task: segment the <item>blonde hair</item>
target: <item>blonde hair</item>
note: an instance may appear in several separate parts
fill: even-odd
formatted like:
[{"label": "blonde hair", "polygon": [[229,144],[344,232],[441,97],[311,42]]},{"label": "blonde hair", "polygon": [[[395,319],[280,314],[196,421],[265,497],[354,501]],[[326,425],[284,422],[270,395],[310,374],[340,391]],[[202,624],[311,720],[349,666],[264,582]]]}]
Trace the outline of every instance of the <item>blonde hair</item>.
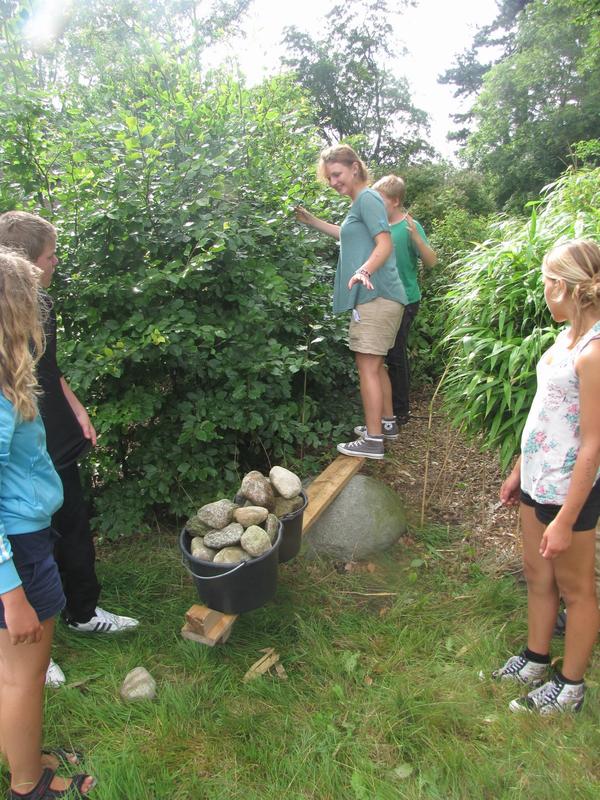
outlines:
[{"label": "blonde hair", "polygon": [[372,188],[382,194],[384,194],[392,200],[398,200],[401,207],[404,204],[406,189],[405,181],[400,177],[392,174],[382,177],[373,184]]},{"label": "blonde hair", "polygon": [[591,239],[575,239],[554,247],[545,255],[542,265],[543,274],[551,279],[564,281],[573,301],[575,313],[572,323],[573,340],[577,341],[582,334],[582,316],[584,311],[589,308],[596,308],[600,311],[600,245]]},{"label": "blonde hair", "polygon": [[326,149],[321,152],[317,168],[317,175],[320,180],[327,182],[326,166],[335,163],[340,163],[346,166],[350,167],[354,164],[358,164],[358,177],[365,182],[369,180],[369,174],[366,165],[354,150],[348,145],[335,145]]},{"label": "blonde hair", "polygon": [[24,211],[10,211],[0,215],[0,245],[20,253],[33,262],[37,261],[49,243],[56,240],[56,232],[54,226],[46,220],[40,217]]},{"label": "blonde hair", "polygon": [[30,262],[14,252],[0,248],[0,390],[13,405],[18,415],[25,420],[33,420],[37,413],[37,401],[38,385],[35,373],[35,366],[44,350],[43,316],[44,306],[40,295],[39,280],[40,270]]}]

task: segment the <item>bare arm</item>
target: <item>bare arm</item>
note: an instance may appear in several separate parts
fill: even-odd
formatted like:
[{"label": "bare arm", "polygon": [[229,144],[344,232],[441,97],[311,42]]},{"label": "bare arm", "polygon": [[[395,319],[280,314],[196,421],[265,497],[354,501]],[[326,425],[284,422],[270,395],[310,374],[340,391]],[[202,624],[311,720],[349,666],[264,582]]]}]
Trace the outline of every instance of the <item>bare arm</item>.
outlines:
[{"label": "bare arm", "polygon": [[417,249],[420,259],[425,267],[430,268],[434,266],[437,262],[437,255],[433,249],[429,246],[421,236],[416,227],[414,219],[408,214],[406,218],[409,233],[412,241]]},{"label": "bare arm", "polygon": [[294,210],[297,220],[302,223],[310,226],[321,232],[330,236],[337,240],[340,240],[340,226],[327,222],[313,215],[301,206],[296,206]]},{"label": "bare arm", "polygon": [[83,434],[85,438],[90,440],[94,447],[97,441],[97,437],[95,429],[90,420],[88,413],[69,386],[63,375],[60,379],[62,389],[66,399],[82,429]]},{"label": "bare arm", "polygon": [[360,282],[368,289],[374,288],[369,277],[382,266],[393,252],[393,245],[390,233],[386,231],[382,231],[374,236],[375,246],[369,257],[351,278],[348,284],[348,288],[352,288],[355,283]]},{"label": "bare arm", "polygon": [[517,505],[519,503],[520,495],[520,478],[521,456],[519,456],[511,472],[507,477],[502,484],[500,492],[500,500],[504,505],[511,506]]},{"label": "bare arm", "polygon": [[573,470],[566,499],[555,519],[547,527],[541,541],[540,552],[544,558],[554,558],[570,546],[572,538],[572,528],[594,484],[600,463],[600,406],[598,402],[600,395],[600,341],[596,340],[590,343],[576,361],[576,370],[579,376],[580,424],[581,443]]}]

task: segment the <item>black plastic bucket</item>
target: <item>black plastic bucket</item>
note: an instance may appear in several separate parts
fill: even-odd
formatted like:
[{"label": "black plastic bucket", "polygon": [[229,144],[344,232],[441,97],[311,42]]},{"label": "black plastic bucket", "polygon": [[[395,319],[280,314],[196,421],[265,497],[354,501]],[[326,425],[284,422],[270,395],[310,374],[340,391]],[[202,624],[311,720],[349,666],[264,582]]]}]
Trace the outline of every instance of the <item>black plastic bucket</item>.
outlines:
[{"label": "black plastic bucket", "polygon": [[223,613],[238,614],[259,608],[272,599],[276,592],[278,572],[278,558],[282,537],[283,526],[280,522],[277,537],[271,549],[259,557],[237,564],[216,564],[198,559],[191,554],[191,534],[184,528],[180,535],[180,546],[184,564],[192,576],[199,596],[203,603],[210,608]]},{"label": "black plastic bucket", "polygon": [[308,498],[303,489],[301,495],[303,499],[303,504],[300,508],[293,512],[280,518],[283,528],[282,541],[279,550],[279,562],[283,563],[288,561],[295,557],[299,553],[301,546],[303,522],[303,515],[308,503]]}]

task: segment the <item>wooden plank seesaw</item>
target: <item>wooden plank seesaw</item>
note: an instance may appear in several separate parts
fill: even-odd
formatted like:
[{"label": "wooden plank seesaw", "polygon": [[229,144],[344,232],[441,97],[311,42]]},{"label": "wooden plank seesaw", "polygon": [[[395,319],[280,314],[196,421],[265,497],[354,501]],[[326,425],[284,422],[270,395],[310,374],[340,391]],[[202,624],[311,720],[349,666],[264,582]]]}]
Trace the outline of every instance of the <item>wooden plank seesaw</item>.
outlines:
[{"label": "wooden plank seesaw", "polygon": [[[340,455],[306,488],[308,504],[303,516],[302,535],[308,530],[360,469],[365,459]],[[211,647],[218,643],[225,644],[238,615],[226,614],[195,603],[185,614],[185,622],[180,634],[185,638]]]}]

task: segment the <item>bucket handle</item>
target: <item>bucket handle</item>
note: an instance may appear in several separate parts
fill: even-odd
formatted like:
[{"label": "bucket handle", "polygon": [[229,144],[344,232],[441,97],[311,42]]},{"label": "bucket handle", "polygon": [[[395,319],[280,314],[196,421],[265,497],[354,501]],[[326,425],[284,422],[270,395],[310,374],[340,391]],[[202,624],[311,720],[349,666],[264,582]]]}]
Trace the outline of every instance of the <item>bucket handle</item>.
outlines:
[{"label": "bucket handle", "polygon": [[246,562],[242,561],[229,571],[212,576],[199,576],[194,573],[185,562],[183,555],[182,558],[182,565],[189,574],[196,580],[200,580],[207,581],[216,579],[228,576],[232,574],[238,570],[243,567]]}]

